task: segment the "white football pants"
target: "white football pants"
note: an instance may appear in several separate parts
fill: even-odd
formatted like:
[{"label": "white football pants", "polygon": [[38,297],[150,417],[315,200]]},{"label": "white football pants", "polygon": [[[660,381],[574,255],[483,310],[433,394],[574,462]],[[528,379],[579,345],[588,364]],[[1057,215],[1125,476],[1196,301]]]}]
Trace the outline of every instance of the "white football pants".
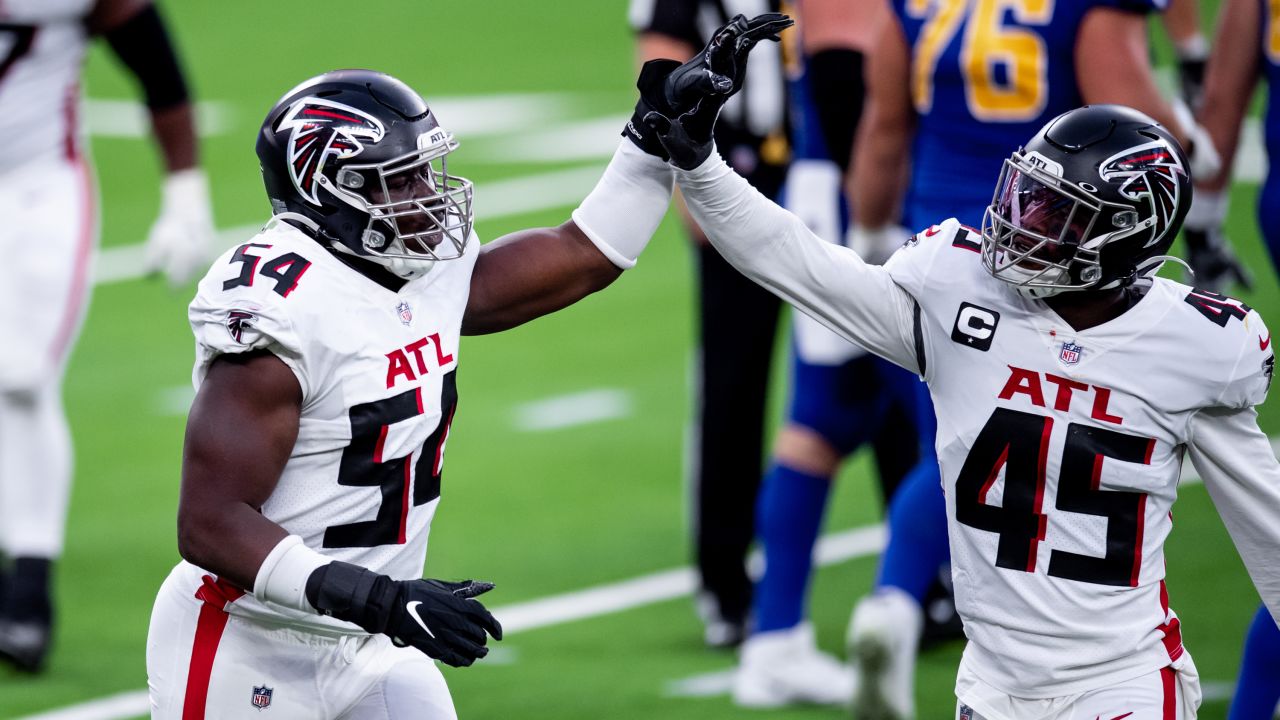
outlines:
[{"label": "white football pants", "polygon": [[10,556],[58,557],[62,551],[72,469],[71,440],[63,408],[60,387],[66,361],[78,333],[87,303],[92,256],[97,240],[96,193],[90,171],[81,161],[31,164],[0,175],[0,316],[0,452],[0,549]]},{"label": "white football pants", "polygon": [[1050,699],[1031,699],[1009,696],[987,685],[967,671],[962,661],[957,678],[957,693],[965,698],[957,703],[956,720],[1121,720],[1195,720],[1201,697],[1198,674],[1189,654],[1184,652],[1175,664],[1133,679],[1082,693]]},{"label": "white football pants", "polygon": [[324,635],[296,628],[270,626],[223,612],[224,601],[239,597],[236,589],[203,581],[203,575],[187,564],[180,564],[167,578],[155,600],[147,642],[147,667],[152,720],[183,720],[258,717],[256,711],[268,709],[271,720],[457,720],[447,683],[432,659],[413,648],[398,648],[384,635]]}]

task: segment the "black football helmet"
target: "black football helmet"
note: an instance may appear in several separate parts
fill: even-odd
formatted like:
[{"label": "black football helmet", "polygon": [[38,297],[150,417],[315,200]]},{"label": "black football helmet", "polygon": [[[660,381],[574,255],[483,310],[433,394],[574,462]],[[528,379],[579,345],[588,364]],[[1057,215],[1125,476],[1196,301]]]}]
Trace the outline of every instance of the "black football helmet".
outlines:
[{"label": "black football helmet", "polygon": [[1071,110],[1051,120],[1029,142],[1005,161],[992,201],[983,218],[982,258],[989,272],[1029,297],[1046,297],[1065,291],[1120,288],[1153,275],[1163,262],[1192,202],[1192,183],[1184,151],[1166,129],[1139,111],[1116,105],[1094,105]]},{"label": "black football helmet", "polygon": [[448,173],[446,156],[459,146],[451,133],[441,127],[424,99],[406,84],[386,74],[350,68],[313,77],[286,93],[266,116],[255,144],[266,188],[275,215],[292,216],[336,249],[378,262],[401,277],[410,278],[425,273],[433,262],[461,257],[471,236],[473,183]]}]

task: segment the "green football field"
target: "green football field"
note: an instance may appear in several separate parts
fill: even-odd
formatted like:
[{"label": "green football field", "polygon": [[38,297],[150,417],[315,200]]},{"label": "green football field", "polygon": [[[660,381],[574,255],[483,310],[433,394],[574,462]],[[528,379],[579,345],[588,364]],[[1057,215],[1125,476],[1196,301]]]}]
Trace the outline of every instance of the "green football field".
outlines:
[{"label": "green football field", "polygon": [[[474,719],[741,718],[723,690],[733,654],[704,649],[690,594],[685,456],[694,337],[690,254],[677,222],[670,216],[638,266],[608,290],[568,310],[499,336],[472,338],[465,343],[458,413],[427,565],[428,576],[491,579],[499,587],[486,598],[512,630],[488,659],[468,670],[445,669],[461,716]],[[422,2],[170,2],[163,3],[203,107],[208,132],[201,146],[225,243],[246,239],[268,213],[252,147],[259,119],[279,96],[301,79],[337,67],[365,66],[396,74],[424,93],[463,142],[450,167],[477,182],[478,232],[486,239],[526,227],[560,223],[593,183],[632,104],[633,46],[622,0]],[[59,567],[57,645],[46,673],[36,678],[0,670],[0,718],[26,717],[76,705],[62,720],[145,715],[145,638],[153,594],[176,560],[175,509],[193,347],[184,312],[193,288],[170,289],[160,280],[135,277],[130,248],[143,239],[158,205],[158,156],[120,103],[92,102],[88,113],[103,200],[101,278],[67,376],[65,395],[76,443],[76,474],[65,556]],[[1244,632],[1258,599],[1201,485],[1184,487],[1168,552],[1170,593],[1209,694],[1201,717],[1223,718]],[[879,523],[881,510],[865,458],[856,457],[844,472],[827,521],[835,559],[822,567],[810,592],[820,645],[838,655],[853,602],[871,588],[878,544],[875,532],[850,532]],[[1230,235],[1255,272],[1255,289],[1241,297],[1273,318],[1280,317],[1280,291],[1253,225],[1254,185],[1239,184],[1234,193]],[[954,708],[951,687],[962,644],[956,642],[923,653],[917,691],[920,718],[950,718]],[[87,95],[95,101],[134,99],[132,87],[105,52],[96,48],[89,62]],[[839,709],[803,709],[753,713],[763,718],[840,718]],[[1280,405],[1263,407],[1263,429],[1280,434]]]}]

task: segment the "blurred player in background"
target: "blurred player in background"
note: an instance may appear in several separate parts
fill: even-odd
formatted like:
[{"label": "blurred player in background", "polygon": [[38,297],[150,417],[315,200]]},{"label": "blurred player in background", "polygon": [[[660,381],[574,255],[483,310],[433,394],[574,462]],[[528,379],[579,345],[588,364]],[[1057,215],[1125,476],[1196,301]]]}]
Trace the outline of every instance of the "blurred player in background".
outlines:
[{"label": "blurred player in background", "polygon": [[481,246],[473,231],[472,184],[449,171],[448,156],[458,145],[417,92],[393,77],[365,70],[339,70],[312,78],[285,94],[264,119],[256,147],[274,217],[257,237],[214,261],[188,311],[198,346],[193,378],[199,388],[188,419],[178,520],[181,561],[158,592],[148,638],[147,665],[154,718],[227,717],[271,706],[290,718],[456,718],[453,701],[434,660],[465,667],[487,654],[487,637],[501,638],[501,627],[475,597],[492,588],[490,583],[422,580],[428,533],[440,500],[443,457],[458,399],[456,381],[460,335],[498,332],[562,308],[610,284],[633,264],[667,210],[673,185],[670,166],[640,149],[662,150],[639,120],[650,109],[680,117],[681,98],[692,88],[709,127],[725,97],[741,87],[742,68],[753,45],[789,24],[782,16],[736,17],[687,65],[665,60],[644,65],[637,114],[598,185],[563,225],[522,231]]},{"label": "blurred player in background", "polygon": [[61,380],[88,301],[90,263],[99,237],[96,195],[79,120],[81,71],[90,38],[104,38],[141,86],[166,171],[160,215],[149,235],[144,259],[149,270],[162,270],[173,284],[183,283],[206,264],[212,235],[211,215],[205,179],[197,164],[197,143],[187,85],[162,20],[151,2],[142,0],[6,0],[0,4],[0,130],[11,144],[0,163],[0,251],[6,259],[0,265],[0,332],[8,339],[0,353],[0,547],[8,559],[0,608],[0,657],[23,671],[41,670],[50,644],[53,615],[51,567],[61,553],[72,472],[72,446],[62,404]]},{"label": "blurred player in background", "polygon": [[[1221,236],[1226,218],[1231,165],[1239,145],[1242,123],[1259,81],[1265,79],[1269,88],[1277,88],[1280,77],[1280,5],[1260,0],[1227,0],[1221,11],[1219,26],[1207,72],[1200,118],[1225,159],[1221,172],[1198,185],[1192,215],[1199,213],[1206,232]],[[1230,708],[1230,720],[1270,720],[1280,702],[1280,629],[1263,606],[1256,614],[1248,630],[1237,686]],[[1280,177],[1269,171],[1258,199],[1257,220],[1274,267],[1280,265]],[[1280,94],[1274,91],[1268,92],[1263,121],[1267,156],[1272,159],[1280,157]]]},{"label": "blurred player in background", "polygon": [[[734,702],[746,707],[775,707],[792,703],[846,704],[852,691],[849,668],[816,648],[814,627],[805,619],[814,548],[834,478],[843,460],[864,445],[873,444],[886,504],[921,452],[911,416],[915,379],[908,373],[858,348],[802,313],[794,313],[789,409],[775,442],[770,468],[764,479],[758,509],[758,532],[765,558],[764,572],[755,589],[752,633],[743,647],[733,689]],[[822,238],[843,245],[848,221],[841,188],[861,110],[863,50],[870,45],[877,15],[886,11],[877,3],[850,3],[843,0],[806,0],[795,5],[799,25],[783,42],[790,49],[788,68],[794,157],[787,176],[784,204]]]},{"label": "blurred player in background", "polygon": [[[755,511],[762,470],[767,394],[779,315],[780,301],[732,269],[709,244],[678,202],[694,251],[698,298],[698,344],[693,383],[694,420],[687,453],[694,553],[699,575],[698,611],[705,625],[704,640],[711,647],[733,647],[744,639],[753,589],[746,567],[746,555],[755,535]],[[727,104],[716,128],[718,144],[733,167],[768,197],[775,198],[785,177],[789,153],[785,128],[785,88],[779,49],[769,44],[756,50],[746,87]],[[712,32],[736,14],[754,15],[779,9],[777,0],[631,0],[629,17],[637,36],[640,62],[661,58],[685,61],[704,45]]]},{"label": "blurred player in background", "polygon": [[[1183,238],[1187,249],[1187,261],[1194,276],[1186,281],[1205,290],[1225,291],[1232,282],[1248,289],[1251,285],[1250,275],[1235,256],[1221,226],[1221,219],[1225,217],[1227,202],[1221,193],[1209,193],[1199,185],[1194,203],[1184,226]],[[1209,45],[1200,27],[1198,0],[1171,0],[1162,16],[1177,59],[1179,96],[1173,100],[1173,106],[1183,124],[1190,121],[1193,114],[1201,111],[1206,65],[1209,55]]]},{"label": "blurred player in background", "polygon": [[[967,227],[979,227],[991,199],[990,180],[998,176],[1010,148],[1020,145],[1051,117],[1085,103],[1123,102],[1162,120],[1191,152],[1192,172],[1211,173],[1217,170],[1218,158],[1204,130],[1192,124],[1179,123],[1155,83],[1147,43],[1147,14],[1162,9],[1162,0],[1073,0],[1047,5],[1021,2],[1012,13],[995,0],[925,2],[897,0],[868,62],[867,114],[859,133],[850,193],[861,232],[879,237],[899,222],[917,229],[951,216]],[[868,716],[912,717],[913,711],[913,674],[923,597],[938,561],[946,558],[945,502],[937,479],[918,475],[900,491],[889,512],[890,540],[883,557],[875,593],[857,605],[850,626],[851,654],[860,675],[854,708]]]}]

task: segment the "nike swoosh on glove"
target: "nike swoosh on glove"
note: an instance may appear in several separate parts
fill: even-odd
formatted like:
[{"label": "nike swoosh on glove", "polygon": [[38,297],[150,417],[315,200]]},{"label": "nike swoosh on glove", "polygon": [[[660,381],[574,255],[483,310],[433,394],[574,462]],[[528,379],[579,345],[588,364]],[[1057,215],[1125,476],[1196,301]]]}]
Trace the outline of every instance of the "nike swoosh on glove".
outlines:
[{"label": "nike swoosh on glove", "polygon": [[476,597],[494,588],[492,583],[470,580],[459,582],[425,579],[398,581],[355,565],[336,560],[315,570],[308,579],[306,593],[309,602],[322,614],[351,622],[371,633],[386,634],[398,647],[412,646],[430,657],[455,667],[468,666],[488,654],[487,635],[501,641],[503,628]]}]

